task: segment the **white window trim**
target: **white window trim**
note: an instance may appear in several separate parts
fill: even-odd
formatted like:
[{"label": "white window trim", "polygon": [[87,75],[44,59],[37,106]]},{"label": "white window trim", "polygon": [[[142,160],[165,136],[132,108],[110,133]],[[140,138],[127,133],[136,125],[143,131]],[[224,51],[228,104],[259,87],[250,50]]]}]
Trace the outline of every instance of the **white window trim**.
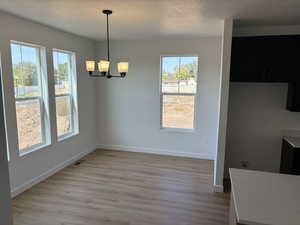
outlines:
[{"label": "white window trim", "polygon": [[[160,76],[159,83],[159,87],[160,107],[160,130],[163,131],[169,132],[190,133],[196,133],[197,129],[198,129],[197,124],[197,116],[198,106],[197,108],[198,102],[198,92],[199,64],[199,56],[194,54],[176,54],[174,55],[161,55],[160,58],[160,69],[159,74],[160,72],[159,78]],[[163,65],[162,60],[165,57],[197,57],[198,60],[197,65],[198,63],[196,82],[197,80],[196,87],[196,92],[194,93],[183,93],[167,92],[163,92],[162,89],[162,69]],[[163,97],[164,95],[183,96],[194,96],[194,113],[193,128],[191,129],[185,128],[181,128],[163,127]]]},{"label": "white window trim", "polygon": [[[11,39],[10,44],[13,44],[36,48],[36,53],[38,57],[37,63],[40,70],[38,71],[40,96],[26,97],[18,97],[20,98],[14,96],[15,100],[15,105],[17,101],[35,100],[39,100],[40,104],[40,108],[41,128],[42,138],[43,142],[38,144],[32,145],[29,147],[21,149],[18,147],[18,152],[20,157],[24,156],[32,152],[42,149],[47,146],[51,145],[51,137],[50,126],[49,113],[48,111],[49,107],[48,102],[49,98],[48,91],[48,81],[46,64],[46,49],[44,46],[12,40]],[[15,91],[15,86],[14,89]],[[18,145],[19,146],[19,142]]]},{"label": "white window trim", "polygon": [[[72,116],[71,117],[71,121],[72,131],[71,131],[59,136],[57,133],[57,138],[58,142],[66,140],[79,134],[79,123],[78,108],[77,87],[77,81],[76,60],[76,56],[75,52],[73,52],[65,50],[53,48],[52,51],[52,57],[54,56],[54,52],[64,53],[69,55],[69,62],[70,67],[69,69],[70,73],[71,91],[70,93],[62,94],[55,94],[55,102],[57,97],[70,97],[71,111]],[[57,123],[57,117],[56,119],[56,125]],[[53,63],[53,67],[54,69],[54,65]]]}]

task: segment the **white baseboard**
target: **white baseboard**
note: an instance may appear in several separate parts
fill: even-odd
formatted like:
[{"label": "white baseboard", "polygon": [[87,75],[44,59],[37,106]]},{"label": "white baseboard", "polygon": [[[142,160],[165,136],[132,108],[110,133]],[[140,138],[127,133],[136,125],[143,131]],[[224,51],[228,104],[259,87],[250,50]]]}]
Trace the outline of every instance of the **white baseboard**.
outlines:
[{"label": "white baseboard", "polygon": [[214,192],[221,193],[219,192],[224,192],[224,188],[223,185],[214,185]]},{"label": "white baseboard", "polygon": [[79,160],[90,153],[96,150],[95,149],[95,148],[92,149],[86,152],[82,152],[76,155],[60,164],[49,170],[45,172],[39,176],[34,178],[23,184],[15,188],[11,191],[11,194],[12,198],[13,198],[25,191],[29,189],[35,185],[45,180],[49,177],[68,166]]},{"label": "white baseboard", "polygon": [[98,143],[97,148],[100,149],[116,150],[123,151],[135,152],[146,153],[162,155],[166,155],[175,156],[186,157],[202,159],[215,160],[215,159],[214,155],[204,154],[199,153],[195,153],[180,151],[175,151],[163,149],[159,149],[143,147],[130,146],[118,145],[109,145],[99,144]]}]

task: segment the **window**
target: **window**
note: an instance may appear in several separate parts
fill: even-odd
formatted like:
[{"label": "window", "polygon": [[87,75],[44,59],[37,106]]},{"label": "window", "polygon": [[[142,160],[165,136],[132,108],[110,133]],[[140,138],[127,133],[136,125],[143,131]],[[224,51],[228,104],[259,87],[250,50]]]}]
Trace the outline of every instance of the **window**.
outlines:
[{"label": "window", "polygon": [[49,143],[49,123],[47,105],[47,77],[45,67],[45,52],[43,47],[15,42],[11,42],[11,49],[13,72],[13,77],[15,97],[18,137],[19,151],[21,155],[25,153],[29,150],[37,149]]},{"label": "window", "polygon": [[198,57],[196,56],[178,57],[170,56],[161,57],[161,127],[164,128],[189,129],[194,129],[195,99],[197,88],[198,59]]},{"label": "window", "polygon": [[60,50],[54,50],[53,53],[54,73],[55,85],[56,107],[57,133],[59,139],[63,139],[78,133],[78,115],[77,111],[76,82],[75,56],[75,54],[73,53]]}]

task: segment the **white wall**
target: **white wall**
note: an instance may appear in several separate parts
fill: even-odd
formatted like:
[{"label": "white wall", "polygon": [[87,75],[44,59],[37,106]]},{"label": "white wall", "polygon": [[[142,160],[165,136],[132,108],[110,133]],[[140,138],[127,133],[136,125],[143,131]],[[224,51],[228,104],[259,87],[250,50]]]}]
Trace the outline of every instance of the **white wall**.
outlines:
[{"label": "white wall", "polygon": [[1,145],[0,152],[0,203],[1,201],[0,208],[0,225],[12,225],[12,208],[10,194],[10,190],[9,173],[7,157],[6,138],[4,118],[4,112],[2,90],[2,82],[1,67],[1,63],[0,66],[0,147]]},{"label": "white wall", "polygon": [[[95,44],[93,41],[54,29],[13,16],[0,12],[0,26],[1,32],[0,45],[1,59],[3,67],[3,75],[5,102],[5,108],[8,127],[7,127],[10,156],[9,166],[12,191],[15,194],[21,191],[55,171],[73,160],[94,149],[96,145],[96,91],[96,87],[93,80],[89,78],[84,68],[84,60],[94,58],[95,54],[94,48]],[[10,40],[14,40],[37,44],[46,47],[49,83],[50,99],[50,105],[52,137],[52,145],[21,157],[18,154],[16,121],[15,114],[14,95],[10,51]],[[52,48],[62,49],[76,52],[76,58],[78,81],[79,126],[79,135],[58,143],[56,139],[56,125],[53,119],[55,117],[54,84],[51,52]]]},{"label": "white wall", "polygon": [[241,160],[249,161],[249,169],[254,169],[275,172],[279,172],[280,163],[282,136],[286,130],[300,130],[300,113],[287,111],[286,109],[287,95],[287,84],[257,83],[230,83],[229,105],[226,156],[226,175],[228,178],[228,167],[241,167]]},{"label": "white wall", "polygon": [[[103,148],[122,149],[127,150],[196,157],[214,159],[216,154],[218,131],[218,111],[220,80],[220,71],[221,37],[210,37],[206,38],[179,40],[151,40],[113,41],[111,45],[112,49],[112,57],[128,57],[130,64],[130,71],[125,79],[102,79],[98,81],[98,113],[101,118],[98,125],[98,146]],[[199,68],[196,123],[197,129],[195,133],[166,131],[160,130],[160,98],[159,94],[160,64],[160,55],[184,55],[186,54],[197,54],[199,57]],[[106,46],[102,42],[98,48],[99,56],[105,56],[106,52]]]}]

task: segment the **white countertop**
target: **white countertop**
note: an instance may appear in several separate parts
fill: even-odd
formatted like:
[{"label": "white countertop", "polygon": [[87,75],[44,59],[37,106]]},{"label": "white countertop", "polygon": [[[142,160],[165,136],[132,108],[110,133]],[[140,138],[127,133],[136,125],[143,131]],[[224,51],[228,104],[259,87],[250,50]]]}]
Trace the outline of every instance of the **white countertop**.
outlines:
[{"label": "white countertop", "polygon": [[287,141],[289,143],[295,148],[300,148],[300,137],[289,137],[286,136],[282,138]]},{"label": "white countertop", "polygon": [[234,200],[237,219],[238,223],[249,225],[300,225],[300,176],[254,171],[238,169],[230,169],[230,174],[232,189],[232,195]]}]

